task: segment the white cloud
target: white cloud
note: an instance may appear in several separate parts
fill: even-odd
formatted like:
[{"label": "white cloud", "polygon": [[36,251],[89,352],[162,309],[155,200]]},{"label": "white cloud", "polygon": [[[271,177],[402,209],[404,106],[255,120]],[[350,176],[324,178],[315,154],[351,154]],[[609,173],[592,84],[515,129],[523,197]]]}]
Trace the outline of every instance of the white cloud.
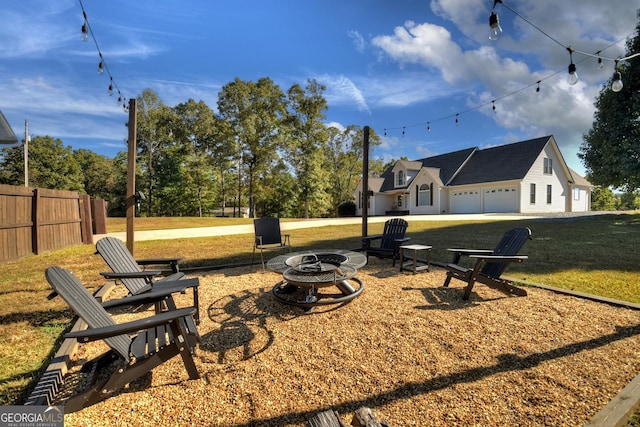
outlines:
[{"label": "white cloud", "polygon": [[349,78],[341,74],[333,75],[326,74],[318,77],[317,80],[322,83],[328,88],[325,94],[329,104],[355,104],[360,111],[370,113],[370,109],[362,92],[354,82]]},{"label": "white cloud", "polygon": [[366,47],[366,43],[364,38],[358,31],[352,30],[347,33],[348,37],[351,38],[355,47],[358,52],[362,53],[364,52]]}]

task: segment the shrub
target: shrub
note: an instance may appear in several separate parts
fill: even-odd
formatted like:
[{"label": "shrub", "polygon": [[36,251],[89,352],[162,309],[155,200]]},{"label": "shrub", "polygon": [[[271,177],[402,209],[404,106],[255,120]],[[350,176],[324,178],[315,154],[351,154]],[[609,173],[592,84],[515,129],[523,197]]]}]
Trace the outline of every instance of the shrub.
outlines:
[{"label": "shrub", "polygon": [[356,216],[356,206],[354,202],[350,201],[346,201],[341,203],[338,205],[338,216],[341,217],[352,217]]}]

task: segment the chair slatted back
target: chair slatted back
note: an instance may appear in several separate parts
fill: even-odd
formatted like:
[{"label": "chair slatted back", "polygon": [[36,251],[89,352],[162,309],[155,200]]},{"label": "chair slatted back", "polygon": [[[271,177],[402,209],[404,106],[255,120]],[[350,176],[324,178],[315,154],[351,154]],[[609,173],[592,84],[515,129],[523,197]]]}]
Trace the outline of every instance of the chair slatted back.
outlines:
[{"label": "chair slatted back", "polygon": [[[47,268],[45,272],[45,276],[47,280],[56,292],[90,328],[96,328],[116,325],[114,321],[111,317],[95,298],[91,295],[87,289],[73,273],[60,267],[55,266]],[[130,347],[132,341],[130,337],[126,335],[119,335],[119,336],[107,338],[104,340],[108,345],[128,362]]]},{"label": "chair slatted back", "polygon": [[[517,255],[524,245],[531,237],[531,230],[526,227],[520,227],[507,231],[495,248],[492,254],[494,255],[511,256]],[[509,264],[507,263],[487,263],[481,271],[481,274],[493,278],[499,278]]]},{"label": "chair slatted back", "polygon": [[381,241],[380,248],[383,249],[393,251],[395,248],[395,244],[396,239],[401,239],[405,237],[405,234],[408,227],[408,223],[404,219],[398,218],[394,218],[385,222],[385,224]]},{"label": "chair slatted back", "polygon": [[265,245],[282,244],[282,239],[279,218],[266,217],[264,218],[259,218],[254,220],[254,226],[255,236],[261,236],[262,240],[261,244]]},{"label": "chair slatted back", "polygon": [[[122,240],[111,237],[105,237],[96,242],[96,249],[113,272],[118,273],[125,273],[138,272],[142,270]],[[143,278],[122,278],[121,281],[132,295],[136,295],[151,290],[152,285]]]}]

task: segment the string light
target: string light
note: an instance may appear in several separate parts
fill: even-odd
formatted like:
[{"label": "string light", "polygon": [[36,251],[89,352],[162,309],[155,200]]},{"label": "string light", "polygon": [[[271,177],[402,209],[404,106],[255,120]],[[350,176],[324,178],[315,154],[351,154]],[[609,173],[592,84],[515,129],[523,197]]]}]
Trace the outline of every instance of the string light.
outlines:
[{"label": "string light", "polygon": [[91,26],[85,9],[82,0],[78,0],[82,11],[84,21],[81,30],[81,40],[88,41],[89,36],[91,36],[97,50],[100,61],[98,65],[98,74],[102,75],[106,72],[109,77],[108,95],[113,97],[114,91],[118,93],[118,103],[121,104],[126,113],[128,110],[128,103],[126,99],[122,94],[117,84],[114,80],[113,76],[105,60]]},{"label": "string light", "polygon": [[495,104],[495,100],[492,101],[493,106],[492,104],[492,109],[494,113],[497,113]]},{"label": "string light", "polygon": [[572,47],[567,47],[568,52],[569,50],[570,58],[570,63],[568,67],[568,78],[567,80],[570,85],[575,85],[578,81],[579,80],[577,72],[577,68],[573,61],[572,55],[573,51]]},{"label": "string light", "polygon": [[[407,126],[388,128],[384,128],[384,136],[387,137],[387,130],[393,130],[402,129],[403,135],[406,127],[426,126],[429,133],[431,130],[431,123],[434,123],[455,117],[456,126],[459,125],[459,116],[482,108],[491,103],[493,111],[496,112],[495,102],[510,97],[531,87],[535,86],[536,93],[541,92],[541,83],[546,80],[551,78],[562,72],[569,70],[570,77],[575,77],[577,83],[577,66],[573,61],[572,54],[577,53],[586,56],[583,60],[576,62],[580,63],[590,58],[597,58],[599,66],[606,60],[615,62],[615,71],[612,78],[611,88],[614,92],[618,92],[623,89],[622,77],[618,67],[618,63],[630,59],[640,56],[640,53],[633,54],[628,56],[615,59],[606,57],[601,55],[603,51],[626,40],[627,36],[616,41],[610,44],[603,49],[598,51],[594,54],[577,50],[569,46],[565,46],[557,40],[542,30],[506,4],[501,0],[494,0],[494,9],[498,3],[506,7],[537,30],[567,50],[570,54],[570,66],[557,71],[533,83],[520,88],[486,103],[480,104],[463,111],[427,121],[426,123],[420,123]],[[491,13],[496,15],[495,20],[495,24],[499,25],[499,19],[496,12]],[[490,17],[490,27],[494,22],[494,18]],[[500,35],[503,33],[500,27]],[[573,71],[574,76],[571,75]]]}]

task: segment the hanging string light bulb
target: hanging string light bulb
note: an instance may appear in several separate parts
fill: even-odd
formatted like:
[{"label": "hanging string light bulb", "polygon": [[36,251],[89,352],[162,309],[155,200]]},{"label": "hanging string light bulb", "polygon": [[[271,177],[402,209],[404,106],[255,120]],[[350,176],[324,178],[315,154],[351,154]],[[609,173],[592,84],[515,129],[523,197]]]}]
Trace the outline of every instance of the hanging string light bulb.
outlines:
[{"label": "hanging string light bulb", "polygon": [[427,122],[427,130],[430,134],[430,129],[431,131],[430,126],[430,122]]},{"label": "hanging string light bulb", "polygon": [[88,40],[88,27],[86,18],[86,14],[85,17],[85,18],[81,28],[81,39],[83,42],[87,42]]},{"label": "hanging string light bulb", "polygon": [[491,41],[495,41],[499,40],[500,36],[501,36],[503,31],[499,23],[499,18],[496,13],[492,11],[489,20],[490,27],[489,38]]},{"label": "hanging string light bulb", "polygon": [[540,85],[541,81],[537,81],[537,85],[536,92],[540,92]]},{"label": "hanging string light bulb", "polygon": [[113,81],[111,77],[110,81],[111,79],[108,89],[108,95],[111,96],[113,95]]},{"label": "hanging string light bulb", "polygon": [[459,113],[456,113],[456,116],[455,121],[457,127],[459,123]]},{"label": "hanging string light bulb", "polygon": [[615,62],[614,73],[612,77],[612,82],[611,87],[612,91],[616,92],[620,92],[622,90],[623,86],[622,80],[621,78],[621,74],[618,69],[618,65],[619,61],[617,59]]},{"label": "hanging string light bulb", "polygon": [[572,56],[573,50],[571,47],[567,47],[568,52],[569,50],[570,58],[570,63],[568,67],[568,76],[567,81],[570,85],[574,85],[578,82],[579,78],[577,74],[577,68],[575,64],[573,62]]},{"label": "hanging string light bulb", "polygon": [[492,109],[494,113],[497,113],[495,104],[495,100],[492,101],[493,106],[492,104]]}]

